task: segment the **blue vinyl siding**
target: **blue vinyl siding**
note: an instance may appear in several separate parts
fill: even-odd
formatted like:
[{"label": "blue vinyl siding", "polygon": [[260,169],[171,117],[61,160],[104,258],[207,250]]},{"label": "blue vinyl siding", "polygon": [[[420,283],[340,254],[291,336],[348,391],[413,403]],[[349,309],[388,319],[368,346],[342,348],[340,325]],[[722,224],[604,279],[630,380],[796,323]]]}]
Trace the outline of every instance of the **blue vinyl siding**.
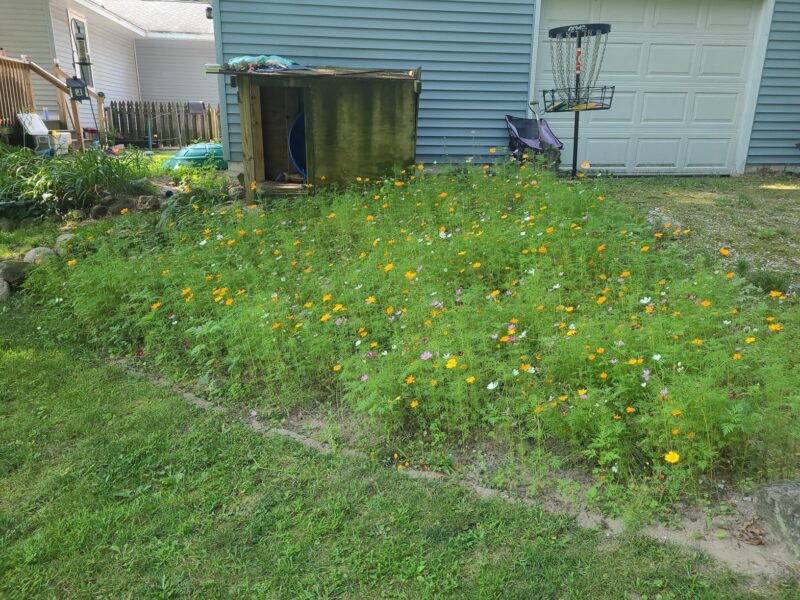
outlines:
[{"label": "blue vinyl siding", "polygon": [[[290,3],[264,0],[217,0],[215,7],[218,61],[245,54],[279,54],[310,66],[344,66],[370,68],[411,69],[421,66],[423,70],[423,90],[421,94],[417,154],[420,161],[462,160],[469,156],[485,155],[490,147],[506,145],[504,114],[524,115],[528,102],[534,14],[534,0],[505,0],[493,2],[482,0],[356,0],[344,3],[339,0],[298,0]],[[235,91],[226,80],[224,115],[231,161],[241,161],[241,128]]]},{"label": "blue vinyl siding", "polygon": [[775,8],[771,27],[748,155],[748,165],[771,165],[800,164],[800,152],[795,146],[800,140],[800,0],[776,0]]}]

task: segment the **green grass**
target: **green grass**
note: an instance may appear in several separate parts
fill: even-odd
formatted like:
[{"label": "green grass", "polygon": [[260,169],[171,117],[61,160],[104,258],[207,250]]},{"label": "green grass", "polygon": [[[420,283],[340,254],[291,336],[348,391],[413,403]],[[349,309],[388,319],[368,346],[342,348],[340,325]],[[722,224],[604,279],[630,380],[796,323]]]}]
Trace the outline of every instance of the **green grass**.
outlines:
[{"label": "green grass", "polygon": [[0,231],[0,260],[21,259],[28,250],[38,246],[52,247],[59,233],[58,226],[54,221],[47,220],[30,227],[21,227],[15,228],[10,231]]},{"label": "green grass", "polygon": [[603,542],[601,534],[577,528],[571,519],[496,500],[483,501],[452,485],[410,480],[370,462],[316,454],[288,441],[260,436],[242,425],[188,406],[179,396],[100,362],[80,346],[62,340],[56,344],[39,327],[39,315],[16,306],[0,310],[0,553],[0,596],[7,598],[380,598],[795,598],[798,591],[796,584],[765,584],[760,595],[747,589],[743,581],[700,556],[636,536]]},{"label": "green grass", "polygon": [[686,227],[691,228],[695,234],[688,242],[693,249],[714,252],[720,247],[730,247],[734,253],[729,261],[732,266],[738,258],[751,262],[753,272],[779,273],[788,277],[796,286],[800,281],[800,252],[796,241],[800,232],[800,176],[789,174],[774,174],[739,177],[670,177],[611,178],[607,184],[610,193],[635,205],[646,213],[655,210]]}]

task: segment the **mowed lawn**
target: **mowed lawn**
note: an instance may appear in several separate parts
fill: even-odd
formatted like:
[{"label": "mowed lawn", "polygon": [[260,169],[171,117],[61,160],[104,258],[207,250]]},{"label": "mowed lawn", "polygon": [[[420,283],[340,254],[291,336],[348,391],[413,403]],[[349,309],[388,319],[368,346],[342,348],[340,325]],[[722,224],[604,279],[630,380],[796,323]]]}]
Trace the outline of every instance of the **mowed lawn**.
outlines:
[{"label": "mowed lawn", "polygon": [[643,538],[627,537],[607,542],[601,533],[577,528],[571,519],[495,500],[481,500],[458,487],[409,479],[370,462],[316,454],[288,441],[265,437],[224,418],[189,406],[177,395],[99,361],[71,342],[53,343],[37,329],[37,314],[20,314],[12,308],[0,309],[0,596],[6,598],[158,598],[162,597],[365,598],[797,598],[797,586],[759,587],[760,592],[699,556]]}]

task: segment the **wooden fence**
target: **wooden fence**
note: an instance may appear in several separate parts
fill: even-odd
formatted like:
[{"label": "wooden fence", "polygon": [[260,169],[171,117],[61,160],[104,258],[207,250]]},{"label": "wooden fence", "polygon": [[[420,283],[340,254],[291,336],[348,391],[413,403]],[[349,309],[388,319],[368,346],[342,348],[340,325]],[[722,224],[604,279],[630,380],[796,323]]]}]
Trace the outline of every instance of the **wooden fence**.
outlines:
[{"label": "wooden fence", "polygon": [[188,102],[167,102],[111,101],[106,107],[106,119],[110,140],[120,143],[130,143],[147,146],[148,142],[148,133],[152,134],[153,145],[163,147],[178,147],[186,145],[195,140],[216,140],[221,138],[220,121],[220,112],[218,106],[205,105],[200,112],[192,113]]}]

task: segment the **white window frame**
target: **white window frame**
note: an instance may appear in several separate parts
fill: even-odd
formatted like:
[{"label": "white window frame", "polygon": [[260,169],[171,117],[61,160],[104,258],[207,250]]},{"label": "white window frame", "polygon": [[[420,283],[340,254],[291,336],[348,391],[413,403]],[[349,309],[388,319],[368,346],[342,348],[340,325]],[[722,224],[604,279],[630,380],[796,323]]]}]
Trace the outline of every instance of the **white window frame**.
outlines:
[{"label": "white window frame", "polygon": [[[76,76],[84,80],[87,86],[95,88],[94,75],[92,66],[82,67],[76,64],[80,59],[77,48],[73,28],[73,21],[77,21],[81,22],[86,33],[86,53],[91,61],[91,51],[90,38],[87,19],[85,15],[76,12],[68,8],[67,32],[69,36],[73,67]],[[89,78],[85,77],[88,71]]]}]

